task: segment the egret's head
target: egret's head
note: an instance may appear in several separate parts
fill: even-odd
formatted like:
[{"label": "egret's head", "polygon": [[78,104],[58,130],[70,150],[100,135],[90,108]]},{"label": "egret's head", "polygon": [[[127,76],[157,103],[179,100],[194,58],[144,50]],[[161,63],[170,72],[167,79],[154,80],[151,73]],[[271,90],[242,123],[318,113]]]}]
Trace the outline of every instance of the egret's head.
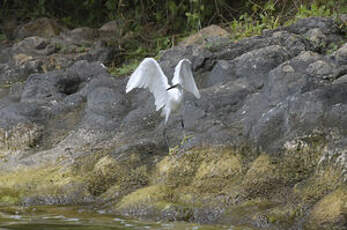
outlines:
[{"label": "egret's head", "polygon": [[174,88],[182,89],[182,86],[180,84],[176,84],[174,85],[173,85],[165,90],[167,90],[167,91]]}]

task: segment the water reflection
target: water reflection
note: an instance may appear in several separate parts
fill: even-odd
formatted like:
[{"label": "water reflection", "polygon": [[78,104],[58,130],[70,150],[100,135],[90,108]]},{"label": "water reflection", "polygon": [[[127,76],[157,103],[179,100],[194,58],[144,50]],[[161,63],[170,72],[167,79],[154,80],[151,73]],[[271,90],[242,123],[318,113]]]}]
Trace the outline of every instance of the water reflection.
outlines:
[{"label": "water reflection", "polygon": [[92,211],[87,208],[63,207],[29,207],[25,208],[11,207],[0,207],[0,230],[83,230],[142,230],[146,229],[161,230],[212,230],[233,229],[229,226],[220,226],[202,225],[178,222],[172,223],[150,222],[134,220],[107,214],[104,210]]}]

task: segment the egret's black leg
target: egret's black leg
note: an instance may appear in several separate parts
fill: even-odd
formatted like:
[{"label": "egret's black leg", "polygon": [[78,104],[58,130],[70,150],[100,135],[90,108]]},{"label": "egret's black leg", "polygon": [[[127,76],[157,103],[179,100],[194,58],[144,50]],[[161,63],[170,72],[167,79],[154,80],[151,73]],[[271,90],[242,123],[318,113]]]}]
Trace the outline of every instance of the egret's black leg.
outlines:
[{"label": "egret's black leg", "polygon": [[184,96],[182,100],[183,102],[181,108],[181,117],[180,115],[181,119],[181,125],[183,132],[183,140],[184,140],[186,135],[185,131],[184,118],[185,113],[185,109]]},{"label": "egret's black leg", "polygon": [[181,120],[180,118],[181,124],[183,135],[183,139],[182,139],[181,144],[182,146],[182,140],[184,142],[184,140],[186,136],[185,130],[184,119],[183,120],[184,116],[182,114],[181,116]]}]

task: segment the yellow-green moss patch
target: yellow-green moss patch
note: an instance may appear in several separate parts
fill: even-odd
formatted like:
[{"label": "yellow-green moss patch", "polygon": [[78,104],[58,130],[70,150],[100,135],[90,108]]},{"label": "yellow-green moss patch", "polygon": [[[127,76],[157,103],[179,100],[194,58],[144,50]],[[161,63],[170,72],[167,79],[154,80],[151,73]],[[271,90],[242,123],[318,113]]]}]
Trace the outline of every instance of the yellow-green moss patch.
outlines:
[{"label": "yellow-green moss patch", "polygon": [[126,196],[118,203],[117,208],[120,209],[125,209],[130,208],[136,206],[150,205],[155,203],[158,202],[164,201],[167,197],[170,192],[170,191],[166,186],[160,185],[152,185],[154,186],[150,186],[136,190],[136,191],[131,193]]},{"label": "yellow-green moss patch", "polygon": [[337,224],[346,226],[347,222],[347,186],[343,186],[327,195],[322,199],[314,206],[310,215],[310,220],[311,224],[318,226],[332,226],[333,224]]},{"label": "yellow-green moss patch", "polygon": [[294,186],[294,194],[298,197],[300,197],[301,202],[305,203],[309,203],[311,204],[315,202],[331,191],[335,190],[342,182],[340,181],[341,175],[341,170],[337,168],[328,167],[323,170],[318,171],[312,175],[306,180],[299,183]]},{"label": "yellow-green moss patch", "polygon": [[6,205],[13,204],[20,202],[22,198],[26,197],[39,196],[52,196],[50,197],[63,196],[72,193],[77,189],[81,192],[83,192],[79,190],[81,187],[81,178],[82,177],[70,174],[69,170],[64,170],[59,168],[55,166],[50,165],[49,167],[43,167],[32,169],[25,169],[16,172],[4,174],[0,176],[0,194],[6,194],[1,198],[1,202]]},{"label": "yellow-green moss patch", "polygon": [[224,154],[221,156],[216,156],[216,158],[212,159],[207,158],[202,161],[196,173],[195,177],[198,181],[199,180],[210,178],[220,177],[225,178],[231,177],[236,174],[240,173],[242,170],[242,163],[238,157],[234,155],[230,155]]},{"label": "yellow-green moss patch", "polygon": [[268,197],[271,195],[272,191],[277,189],[280,185],[280,178],[277,172],[276,172],[278,165],[272,163],[272,160],[270,156],[265,154],[262,154],[252,162],[249,169],[245,175],[242,180],[242,188],[243,192],[242,192],[244,196],[255,197]]},{"label": "yellow-green moss patch", "polygon": [[7,188],[0,188],[0,206],[5,205],[11,205],[18,204],[19,200],[20,202],[21,194],[17,191],[11,190]]},{"label": "yellow-green moss patch", "polygon": [[[44,167],[25,169],[15,172],[0,175],[0,203],[6,203],[11,204],[19,202],[22,198],[38,195],[49,197],[69,196],[77,191],[82,196],[98,197],[98,201],[106,203],[117,213],[134,216],[153,217],[164,215],[177,215],[178,219],[190,221],[195,210],[208,210],[212,208],[220,210],[226,210],[224,219],[227,223],[236,224],[241,226],[250,224],[255,226],[259,222],[265,221],[269,227],[286,228],[306,215],[314,205],[309,221],[319,223],[318,218],[325,218],[330,223],[338,223],[340,217],[345,215],[345,201],[341,198],[333,202],[327,195],[332,191],[345,191],[345,186],[342,190],[341,170],[330,165],[318,166],[318,160],[322,153],[320,138],[316,139],[311,148],[305,144],[291,144],[296,148],[291,148],[281,155],[271,155],[263,153],[252,152],[249,148],[213,147],[206,147],[196,148],[186,151],[181,150],[173,152],[155,163],[154,158],[145,158],[139,149],[120,158],[116,158],[106,150],[85,153],[74,159],[73,163],[64,166],[48,165]],[[331,214],[323,214],[323,208],[326,202],[331,203]],[[341,196],[341,192],[334,192],[334,197]],[[66,162],[66,159],[59,162]]]}]

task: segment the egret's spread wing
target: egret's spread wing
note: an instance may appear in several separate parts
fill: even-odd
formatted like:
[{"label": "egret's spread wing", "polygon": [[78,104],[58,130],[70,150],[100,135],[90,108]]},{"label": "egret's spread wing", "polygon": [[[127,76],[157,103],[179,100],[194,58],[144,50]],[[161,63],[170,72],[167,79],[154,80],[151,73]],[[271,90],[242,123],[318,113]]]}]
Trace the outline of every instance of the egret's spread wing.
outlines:
[{"label": "egret's spread wing", "polygon": [[158,110],[164,106],[167,102],[168,98],[168,93],[166,89],[169,87],[168,80],[157,61],[152,58],[145,58],[130,77],[127,84],[126,89],[126,93],[130,92],[133,88],[148,88],[154,96],[155,100],[156,110]]},{"label": "egret's spread wing", "polygon": [[172,80],[172,84],[174,85],[179,84],[186,90],[192,93],[196,98],[200,98],[200,94],[196,85],[191,68],[191,62],[187,59],[182,59],[177,65],[175,69],[174,76]]}]

